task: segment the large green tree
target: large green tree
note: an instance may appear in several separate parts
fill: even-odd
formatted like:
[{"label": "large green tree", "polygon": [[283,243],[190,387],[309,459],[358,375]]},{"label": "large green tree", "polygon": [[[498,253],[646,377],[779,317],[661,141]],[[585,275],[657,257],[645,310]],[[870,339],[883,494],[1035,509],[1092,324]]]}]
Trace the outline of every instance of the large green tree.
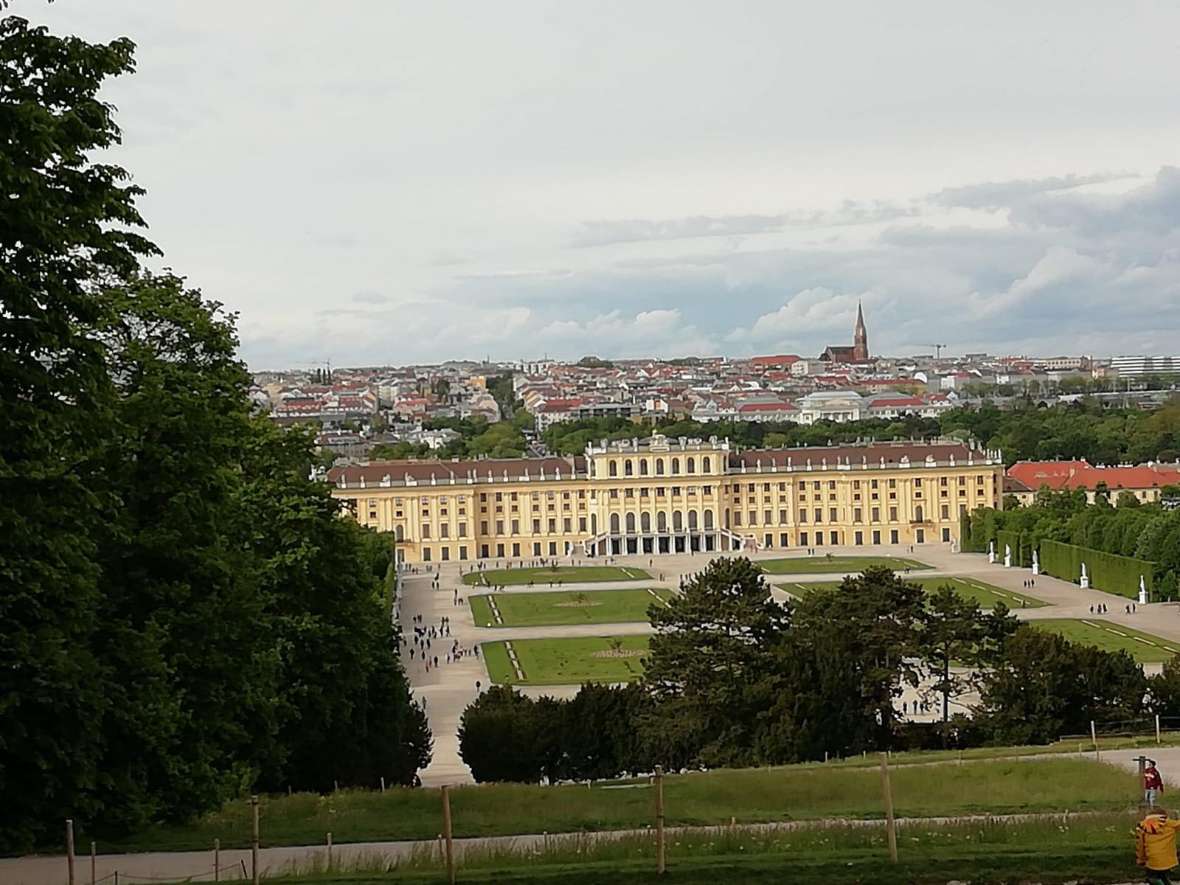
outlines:
[{"label": "large green tree", "polygon": [[94,162],[93,156],[120,139],[110,108],[97,97],[102,82],[132,69],[132,44],[124,39],[101,45],[52,35],[16,16],[0,18],[0,192],[5,196],[0,230],[0,794],[19,798],[0,807],[0,847],[26,844],[38,835],[40,823],[74,809],[82,813],[98,808],[95,792],[104,776],[97,763],[104,743],[101,723],[113,704],[110,667],[97,656],[92,644],[102,608],[96,540],[111,491],[102,472],[108,382],[101,344],[93,334],[101,309],[95,294],[103,278],[128,274],[153,246],[131,230],[142,224],[134,203],[139,191],[120,167]]},{"label": "large green tree", "polygon": [[777,645],[784,641],[791,619],[791,609],[774,601],[759,569],[744,557],[715,559],[700,573],[691,577],[682,591],[665,605],[650,607],[649,616],[656,633],[652,637],[643,681],[657,704],[650,733],[661,753],[671,760],[687,755],[709,765],[744,763],[753,759],[757,732],[770,699],[767,695]]},{"label": "large green tree", "polygon": [[284,431],[250,414],[248,373],[238,358],[234,318],[175,276],[142,273],[136,261],[152,247],[127,229],[139,223],[126,173],[92,158],[119,138],[108,107],[96,98],[103,79],[131,69],[131,44],[123,40],[104,46],[54,36],[12,17],[0,21],[0,176],[7,207],[0,224],[0,642],[0,828],[0,850],[28,849],[71,817],[95,833],[199,814],[252,787],[409,782],[429,757],[429,731],[399,665],[385,582],[392,556],[390,542],[342,519],[327,487],[309,479],[314,454],[308,434]]}]

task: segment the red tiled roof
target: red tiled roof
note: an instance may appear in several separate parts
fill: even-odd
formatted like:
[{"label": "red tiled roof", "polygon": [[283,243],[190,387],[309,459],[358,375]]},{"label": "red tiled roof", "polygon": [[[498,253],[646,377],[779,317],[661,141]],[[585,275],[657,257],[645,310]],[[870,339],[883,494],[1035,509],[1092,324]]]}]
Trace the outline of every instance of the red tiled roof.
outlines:
[{"label": "red tiled roof", "polygon": [[737,412],[766,412],[789,411],[797,411],[797,407],[788,402],[754,402],[737,405]]},{"label": "red tiled roof", "polygon": [[1014,464],[1008,469],[1008,475],[1021,481],[1031,489],[1049,488],[1055,491],[1067,489],[1094,489],[1102,482],[1110,489],[1150,489],[1180,482],[1180,466],[1159,464],[1134,466],[1094,467],[1084,460],[1068,461],[1021,461]]}]

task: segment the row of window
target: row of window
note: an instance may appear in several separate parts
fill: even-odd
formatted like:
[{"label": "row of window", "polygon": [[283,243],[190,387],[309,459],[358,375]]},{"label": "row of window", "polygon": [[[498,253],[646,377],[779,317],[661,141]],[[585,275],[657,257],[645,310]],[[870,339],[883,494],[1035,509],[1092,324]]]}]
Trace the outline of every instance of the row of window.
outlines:
[{"label": "row of window", "polygon": [[[632,458],[612,459],[608,462],[608,477],[620,477],[620,462],[622,466],[622,476],[628,477],[636,475],[643,476],[649,475],[648,459],[638,459],[638,468]],[[685,474],[696,474],[697,462],[695,456],[689,456],[684,460]],[[656,457],[654,461],[654,475],[665,475],[665,460],[661,457]],[[681,471],[681,462],[679,457],[672,457],[669,462],[671,475],[679,475]],[[706,474],[711,473],[712,467],[710,456],[703,456],[700,463],[701,472]]]}]

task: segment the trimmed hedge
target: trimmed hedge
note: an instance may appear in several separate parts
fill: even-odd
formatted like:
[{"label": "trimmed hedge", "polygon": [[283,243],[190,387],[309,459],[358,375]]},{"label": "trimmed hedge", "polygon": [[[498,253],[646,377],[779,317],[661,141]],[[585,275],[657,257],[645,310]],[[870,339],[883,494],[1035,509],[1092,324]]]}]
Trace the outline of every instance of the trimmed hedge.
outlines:
[{"label": "trimmed hedge", "polygon": [[1002,562],[1006,545],[1011,548],[1013,566],[1027,567],[1031,565],[1031,551],[1025,541],[1023,532],[1008,530],[997,530],[995,534],[997,560]]},{"label": "trimmed hedge", "polygon": [[1080,579],[1082,562],[1086,566],[1092,588],[1134,599],[1138,596],[1141,575],[1150,594],[1154,587],[1155,563],[1055,541],[1045,540],[1040,543],[1040,567],[1042,572],[1077,583]]}]

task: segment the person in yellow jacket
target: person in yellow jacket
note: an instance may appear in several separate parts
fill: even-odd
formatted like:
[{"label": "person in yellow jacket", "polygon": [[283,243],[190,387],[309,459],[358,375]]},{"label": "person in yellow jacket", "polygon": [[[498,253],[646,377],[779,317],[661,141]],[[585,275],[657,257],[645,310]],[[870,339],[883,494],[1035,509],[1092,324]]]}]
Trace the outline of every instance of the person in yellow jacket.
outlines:
[{"label": "person in yellow jacket", "polygon": [[1176,832],[1180,827],[1180,820],[1169,819],[1165,810],[1156,808],[1140,822],[1136,831],[1136,863],[1145,868],[1148,885],[1171,885],[1170,871],[1178,865],[1176,842]]}]

